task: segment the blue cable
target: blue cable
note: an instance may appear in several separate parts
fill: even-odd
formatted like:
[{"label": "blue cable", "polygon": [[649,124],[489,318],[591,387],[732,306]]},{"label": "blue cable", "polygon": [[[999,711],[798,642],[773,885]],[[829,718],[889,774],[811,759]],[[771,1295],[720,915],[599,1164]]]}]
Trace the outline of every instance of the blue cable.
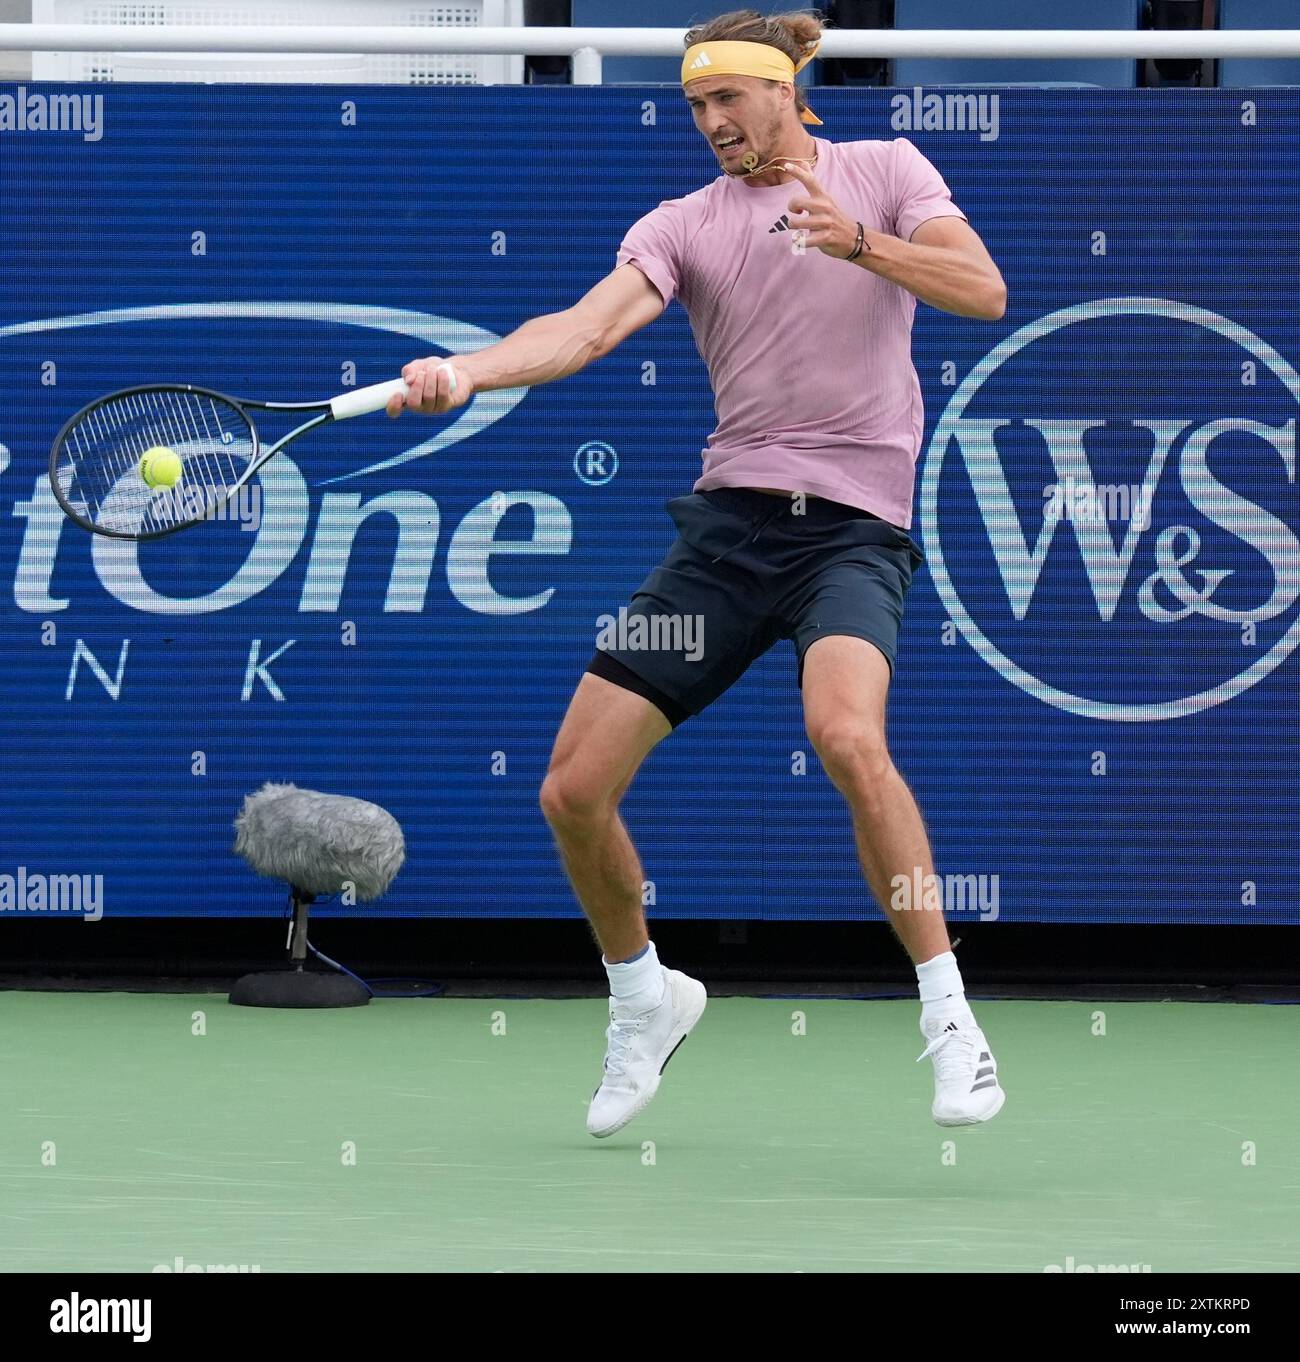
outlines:
[{"label": "blue cable", "polygon": [[[445,991],[445,985],[429,980],[405,979],[401,977],[376,979],[372,984],[321,952],[307,940],[307,946],[309,951],[321,961],[351,978],[365,988],[370,997],[391,998],[423,998],[441,996]],[[417,991],[394,992],[378,990],[373,984],[390,984],[405,982],[426,985]]]},{"label": "blue cable", "polygon": [[[398,977],[377,979],[371,984],[340,963],[323,954],[307,938],[306,945],[311,954],[322,962],[357,982],[371,998],[430,998],[440,996],[445,993],[445,985],[432,980]],[[414,991],[380,991],[375,984],[411,983],[423,986]],[[293,917],[293,897],[291,892],[289,899],[289,906],[286,916],[291,922]],[[327,902],[337,895],[331,895],[317,901]]]}]

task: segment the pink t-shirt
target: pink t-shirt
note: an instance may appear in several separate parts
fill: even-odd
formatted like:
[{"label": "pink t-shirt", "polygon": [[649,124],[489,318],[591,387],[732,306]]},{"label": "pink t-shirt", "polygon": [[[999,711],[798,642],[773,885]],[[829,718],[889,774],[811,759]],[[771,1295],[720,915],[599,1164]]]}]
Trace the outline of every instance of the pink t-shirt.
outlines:
[{"label": "pink t-shirt", "polygon": [[[900,527],[910,526],[915,465],[923,433],[922,393],[910,353],[915,296],[857,264],[834,259],[813,247],[798,255],[788,231],[777,227],[791,200],[807,195],[799,181],[758,189],[725,174],[696,192],[660,204],[630,227],[617,254],[618,265],[632,263],[644,272],[668,304],[676,294],[685,308],[714,392],[718,424],[702,454],[704,469],[694,491],[725,487],[762,487],[802,491],[867,510]],[[907,241],[922,222],[938,216],[963,217],[936,168],[906,139],[832,143],[818,136],[815,176],[850,219]]]}]

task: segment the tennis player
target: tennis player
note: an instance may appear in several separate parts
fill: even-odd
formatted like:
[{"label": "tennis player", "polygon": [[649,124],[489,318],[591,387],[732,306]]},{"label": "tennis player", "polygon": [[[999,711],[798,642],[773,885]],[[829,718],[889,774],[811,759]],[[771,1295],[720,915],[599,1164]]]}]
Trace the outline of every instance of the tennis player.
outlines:
[{"label": "tennis player", "polygon": [[[407,364],[407,409],[433,415],[459,406],[480,390],[546,383],[579,371],[659,316],[676,295],[685,307],[715,394],[717,417],[692,494],[667,503],[679,537],[627,606],[627,647],[598,646],[559,731],[540,799],[569,878],[603,952],[611,993],[604,1071],[586,1122],[592,1136],[606,1137],[629,1123],[654,1098],[664,1066],[705,1010],[704,985],[660,963],[641,910],[643,867],[617,810],[643,759],[671,731],[714,701],[779,639],[794,641],[807,731],[829,777],[850,805],[862,873],[917,969],[925,1057],[935,1063],[934,1120],[945,1126],[988,1121],[1005,1101],[992,1051],[965,998],[937,892],[901,902],[896,885],[936,885],[926,831],[913,795],[890,760],[884,714],[905,595],[922,558],[907,532],[923,423],[921,394],[909,347],[916,298],[963,317],[997,320],[1005,312],[1006,290],[999,271],[933,166],[908,140],[833,142],[808,132],[819,123],[793,79],[819,46],[821,27],[815,14],[760,15],[747,9],[724,15],[687,33],[681,80],[697,129],[715,151],[722,173],[712,183],[646,213],[624,236],[615,269],[569,310],[532,319],[500,342],[470,355]],[[672,642],[664,621],[697,620],[703,647],[632,648],[637,618],[644,638]]]}]

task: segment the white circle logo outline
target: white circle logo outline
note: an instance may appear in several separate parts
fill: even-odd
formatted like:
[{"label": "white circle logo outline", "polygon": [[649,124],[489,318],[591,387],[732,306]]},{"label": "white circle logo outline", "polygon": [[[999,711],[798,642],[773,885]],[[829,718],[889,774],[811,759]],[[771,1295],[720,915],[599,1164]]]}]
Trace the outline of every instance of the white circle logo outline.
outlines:
[{"label": "white circle logo outline", "polygon": [[[617,451],[608,442],[601,440],[591,440],[583,443],[575,452],[573,463],[574,473],[586,486],[599,487],[608,485],[617,474],[619,467]],[[580,462],[583,456],[594,450],[612,459],[613,466],[610,472],[601,478],[590,478],[581,471]]]},{"label": "white circle logo outline", "polygon": [[1237,323],[1206,309],[1161,298],[1117,297],[1072,305],[1048,314],[1018,329],[982,358],[961,383],[946,406],[928,445],[920,508],[926,560],[940,600],[978,656],[995,671],[1030,696],[1080,716],[1119,722],[1143,722],[1185,717],[1226,702],[1262,680],[1283,663],[1300,642],[1300,615],[1269,651],[1243,671],[1211,688],[1177,700],[1123,706],[1073,695],[1035,677],[998,650],[969,616],[947,573],[937,523],[938,481],[947,448],[967,404],[1001,365],[1033,341],[1078,322],[1113,316],[1148,315],[1201,326],[1240,346],[1271,371],[1300,407],[1300,375],[1273,347]]}]

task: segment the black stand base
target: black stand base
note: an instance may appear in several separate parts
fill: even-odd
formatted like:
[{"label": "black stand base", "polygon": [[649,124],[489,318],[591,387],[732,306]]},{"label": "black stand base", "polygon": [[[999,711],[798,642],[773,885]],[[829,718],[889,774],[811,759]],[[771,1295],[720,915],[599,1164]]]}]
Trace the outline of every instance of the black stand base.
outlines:
[{"label": "black stand base", "polygon": [[231,1005],[288,1008],[332,1008],[361,1006],[369,1003],[370,995],[357,981],[343,974],[328,972],[285,969],[248,974],[237,980],[229,996]]}]

